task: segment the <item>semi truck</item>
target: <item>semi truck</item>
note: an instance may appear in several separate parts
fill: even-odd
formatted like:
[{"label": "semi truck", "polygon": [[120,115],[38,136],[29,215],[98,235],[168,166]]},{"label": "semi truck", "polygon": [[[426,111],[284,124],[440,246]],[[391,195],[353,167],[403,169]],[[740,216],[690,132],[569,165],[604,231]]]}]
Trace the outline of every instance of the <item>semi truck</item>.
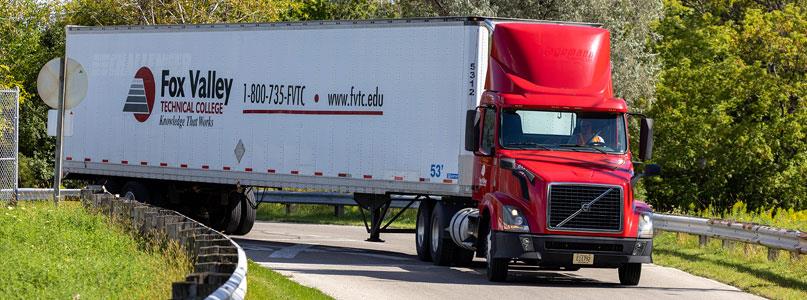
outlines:
[{"label": "semi truck", "polygon": [[[348,193],[370,214],[370,241],[378,241],[392,198],[405,195],[418,202],[415,245],[419,259],[441,265],[466,265],[476,257],[486,259],[488,280],[504,281],[512,264],[527,264],[550,269],[617,268],[621,284],[637,285],[643,263],[651,263],[652,235],[651,207],[634,199],[633,189],[640,177],[659,174],[659,166],[642,162],[650,158],[652,146],[652,120],[629,111],[625,100],[614,97],[611,75],[609,31],[595,24],[469,17],[275,23],[84,27],[68,26],[66,36],[66,56],[82,64],[88,79],[87,98],[68,113],[70,127],[64,141],[63,167],[68,177],[104,185],[110,193],[181,210],[227,234],[246,235],[255,223],[258,188]],[[631,119],[641,125],[638,157],[631,154],[628,125]]]}]

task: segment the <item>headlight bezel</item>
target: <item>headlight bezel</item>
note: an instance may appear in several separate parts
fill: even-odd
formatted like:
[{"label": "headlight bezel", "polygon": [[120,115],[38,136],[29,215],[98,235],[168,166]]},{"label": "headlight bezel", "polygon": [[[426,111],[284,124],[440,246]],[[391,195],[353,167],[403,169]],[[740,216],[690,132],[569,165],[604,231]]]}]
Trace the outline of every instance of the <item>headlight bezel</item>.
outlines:
[{"label": "headlight bezel", "polygon": [[653,238],[654,232],[652,216],[654,214],[651,212],[642,212],[638,214],[639,218],[637,228],[637,238]]},{"label": "headlight bezel", "polygon": [[510,205],[503,205],[501,211],[500,216],[501,218],[502,230],[506,231],[515,232],[530,232],[529,223],[527,219],[522,210],[517,207]]}]

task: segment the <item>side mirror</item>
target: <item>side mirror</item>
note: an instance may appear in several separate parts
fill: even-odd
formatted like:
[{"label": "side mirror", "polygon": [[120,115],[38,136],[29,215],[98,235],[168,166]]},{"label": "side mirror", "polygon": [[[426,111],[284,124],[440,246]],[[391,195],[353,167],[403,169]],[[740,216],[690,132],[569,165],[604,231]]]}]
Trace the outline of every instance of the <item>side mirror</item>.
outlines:
[{"label": "side mirror", "polygon": [[653,119],[647,118],[642,118],[640,122],[640,140],[639,159],[643,161],[649,160],[652,156],[653,140]]},{"label": "side mirror", "polygon": [[656,164],[646,164],[645,168],[643,173],[645,177],[657,176],[661,174],[662,170],[661,166],[660,166]]},{"label": "side mirror", "polygon": [[[644,172],[640,173],[635,173],[633,177],[631,179],[631,186],[635,186],[638,182],[638,180],[644,177],[648,177],[657,176],[661,174],[661,168],[659,165],[655,164],[647,164],[644,168]],[[633,164],[641,164],[637,162],[636,162]]]},{"label": "side mirror", "polygon": [[474,152],[478,151],[479,145],[479,122],[478,113],[476,109],[472,110],[466,110],[465,143],[465,150],[469,151]]}]

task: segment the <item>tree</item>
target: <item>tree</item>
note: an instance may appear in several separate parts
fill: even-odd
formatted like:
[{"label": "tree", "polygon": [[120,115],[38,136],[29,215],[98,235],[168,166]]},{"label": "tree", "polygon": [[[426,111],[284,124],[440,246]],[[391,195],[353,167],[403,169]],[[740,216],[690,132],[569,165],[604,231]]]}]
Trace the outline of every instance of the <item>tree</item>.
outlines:
[{"label": "tree", "polygon": [[648,185],[649,196],[657,206],[710,207],[725,209],[740,201],[748,203],[750,208],[789,207],[804,209],[807,205],[807,115],[804,99],[807,95],[807,10],[803,2],[783,4],[779,1],[690,1],[666,0],[667,15],[655,29],[664,38],[654,44],[664,64],[657,90],[658,100],[651,113],[656,119],[656,161],[664,167],[664,176]]},{"label": "tree", "polygon": [[652,51],[646,46],[649,40],[657,37],[651,33],[651,24],[659,20],[662,15],[662,4],[660,0],[571,0],[567,1],[553,0],[404,0],[399,3],[404,16],[410,17],[423,16],[476,15],[486,15],[502,17],[600,23],[612,33],[612,69],[616,95],[626,99],[634,110],[642,112],[651,105],[655,98],[655,80],[660,69],[660,65]]},{"label": "tree", "polygon": [[46,114],[47,108],[35,94],[35,82],[39,69],[46,61],[62,52],[63,47],[58,32],[62,30],[56,24],[54,16],[55,9],[59,5],[33,0],[12,0],[0,2],[0,53],[0,84],[8,86],[16,86],[21,88],[20,99],[20,148],[21,186],[48,186],[47,182],[52,176],[52,170],[47,166],[52,163],[53,140],[45,134]]}]

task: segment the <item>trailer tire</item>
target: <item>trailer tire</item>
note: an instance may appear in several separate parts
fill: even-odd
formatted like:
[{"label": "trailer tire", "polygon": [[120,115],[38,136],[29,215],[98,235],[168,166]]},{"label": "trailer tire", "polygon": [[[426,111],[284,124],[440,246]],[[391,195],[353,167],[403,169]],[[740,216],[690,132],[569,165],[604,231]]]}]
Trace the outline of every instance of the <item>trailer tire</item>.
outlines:
[{"label": "trailer tire", "polygon": [[419,260],[427,262],[432,260],[430,251],[431,231],[431,225],[432,203],[426,200],[422,200],[418,208],[416,223],[416,235],[415,233],[416,250]]},{"label": "trailer tire", "polygon": [[491,228],[487,231],[486,244],[485,243],[486,251],[486,255],[487,269],[486,274],[489,281],[496,282],[502,282],[506,281],[508,273],[508,269],[509,259],[499,258],[492,258],[493,233],[493,229]]},{"label": "trailer tire", "polygon": [[241,209],[241,215],[240,222],[237,229],[232,233],[235,235],[245,235],[251,230],[254,225],[256,217],[257,205],[256,201],[255,196],[251,189],[240,195]]},{"label": "trailer tire", "polygon": [[243,196],[243,194],[236,192],[231,192],[229,195],[229,204],[223,207],[224,209],[225,222],[224,233],[231,234],[235,233],[238,229],[241,222],[242,213],[242,203],[241,199]]},{"label": "trailer tire", "polygon": [[449,207],[442,201],[438,201],[433,207],[430,228],[431,229],[430,250],[432,260],[435,265],[447,266],[452,264],[454,260],[453,256],[456,252],[454,243],[450,238],[446,230],[449,225],[451,217]]},{"label": "trailer tire", "polygon": [[139,182],[135,181],[128,181],[122,186],[120,193],[123,198],[133,199],[139,202],[144,203],[150,203],[150,195],[148,190],[145,185]]},{"label": "trailer tire", "polygon": [[628,263],[619,267],[618,271],[620,283],[622,285],[628,285],[633,286],[638,285],[641,275],[642,263]]}]

